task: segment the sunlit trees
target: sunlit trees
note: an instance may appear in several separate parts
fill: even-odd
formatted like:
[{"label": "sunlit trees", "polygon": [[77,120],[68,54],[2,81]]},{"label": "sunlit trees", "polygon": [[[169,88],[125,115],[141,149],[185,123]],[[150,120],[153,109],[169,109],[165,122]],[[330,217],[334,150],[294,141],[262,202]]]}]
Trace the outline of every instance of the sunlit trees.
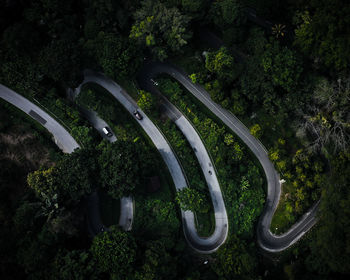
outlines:
[{"label": "sunlit trees", "polygon": [[148,92],[141,90],[139,91],[140,95],[140,96],[137,102],[138,105],[143,111],[148,112],[152,112],[155,108],[155,100],[152,94]]},{"label": "sunlit trees", "polygon": [[211,72],[215,73],[219,79],[223,80],[224,81],[232,81],[233,77],[234,59],[233,57],[225,47],[221,47],[218,51],[213,52],[209,52],[206,57],[206,68]]},{"label": "sunlit trees", "polygon": [[194,189],[187,187],[181,190],[177,191],[176,198],[176,200],[180,206],[182,210],[190,210],[194,212],[199,212],[204,213],[208,212],[209,208],[208,202],[205,196],[201,193]]},{"label": "sunlit trees", "polygon": [[280,47],[278,43],[274,42],[266,46],[266,50],[263,55],[261,62],[265,73],[267,73],[272,82],[276,86],[280,86],[288,92],[295,90],[298,84],[300,76],[302,71],[301,62],[299,58],[295,52],[291,50],[286,47]]},{"label": "sunlit trees", "polygon": [[134,14],[135,22],[132,27],[129,37],[137,41],[137,42],[150,48],[152,52],[158,59],[163,60],[168,56],[168,52],[174,52],[181,51],[181,47],[187,44],[187,40],[191,37],[191,33],[186,29],[189,22],[189,17],[182,15],[178,9],[173,7],[169,8],[164,4],[157,1],[149,0],[147,1],[142,1],[140,9]]}]

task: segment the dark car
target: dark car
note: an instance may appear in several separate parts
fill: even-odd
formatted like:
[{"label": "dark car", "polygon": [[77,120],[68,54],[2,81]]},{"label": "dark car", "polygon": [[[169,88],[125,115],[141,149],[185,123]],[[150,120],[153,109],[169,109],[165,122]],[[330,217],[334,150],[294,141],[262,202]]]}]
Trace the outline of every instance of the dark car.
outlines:
[{"label": "dark car", "polygon": [[105,127],[102,129],[104,134],[109,137],[111,137],[113,134],[109,127]]},{"label": "dark car", "polygon": [[137,111],[139,110],[135,110],[133,113],[135,117],[139,120],[142,120],[143,119],[142,115]]}]

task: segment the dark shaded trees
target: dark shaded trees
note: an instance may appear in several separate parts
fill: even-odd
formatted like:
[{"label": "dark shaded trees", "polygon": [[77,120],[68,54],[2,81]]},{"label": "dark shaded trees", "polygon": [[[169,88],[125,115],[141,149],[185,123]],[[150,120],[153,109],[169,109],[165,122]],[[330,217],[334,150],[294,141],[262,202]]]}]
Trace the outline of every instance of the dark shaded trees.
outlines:
[{"label": "dark shaded trees", "polygon": [[229,241],[217,251],[217,257],[216,261],[212,265],[213,270],[220,276],[224,279],[254,279],[253,272],[257,265],[257,260],[250,254],[248,249],[245,243],[237,238],[235,235],[231,235]]},{"label": "dark shaded trees", "polygon": [[133,263],[134,263],[136,256],[136,244],[134,239],[129,233],[122,231],[116,226],[112,226],[109,231],[107,231],[96,236],[93,241],[90,249],[94,260],[96,261],[97,265],[101,271],[110,273],[117,279],[124,279],[131,272]]},{"label": "dark shaded trees", "polygon": [[294,20],[297,27],[295,30],[295,45],[304,53],[312,57],[317,65],[319,61],[327,67],[331,67],[337,71],[346,70],[350,64],[350,55],[348,46],[350,45],[350,32],[349,28],[350,22],[349,16],[350,12],[350,6],[342,0],[329,1],[325,0],[320,1],[316,0],[304,1],[300,11],[297,12]]},{"label": "dark shaded trees", "polygon": [[[322,196],[320,208],[320,222],[315,235],[315,239],[311,240],[310,246],[312,251],[313,256],[309,260],[314,270],[325,270],[337,272],[344,274],[350,274],[350,242],[348,237],[350,233],[350,192],[348,187],[350,178],[350,152],[348,150],[335,155],[332,160],[332,169],[330,175],[323,181],[326,185],[322,192]],[[320,267],[327,265],[323,269]]]},{"label": "dark shaded trees", "polygon": [[142,174],[142,155],[136,143],[131,143],[124,141],[117,141],[112,144],[105,142],[101,143],[98,148],[101,153],[98,160],[100,168],[100,177],[101,187],[106,188],[109,194],[116,199],[120,198],[124,195],[130,194],[134,189],[140,186],[140,174]]}]

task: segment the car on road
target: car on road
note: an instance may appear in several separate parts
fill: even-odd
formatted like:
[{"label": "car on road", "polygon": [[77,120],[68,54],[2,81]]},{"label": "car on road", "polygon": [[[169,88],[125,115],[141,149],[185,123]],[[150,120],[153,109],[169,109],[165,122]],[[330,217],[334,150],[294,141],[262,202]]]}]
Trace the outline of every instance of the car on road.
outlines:
[{"label": "car on road", "polygon": [[142,120],[143,118],[143,116],[137,111],[139,110],[135,110],[133,113],[135,117],[139,120]]},{"label": "car on road", "polygon": [[102,130],[105,135],[109,137],[113,136],[113,134],[110,128],[106,126],[106,128],[105,126]]}]

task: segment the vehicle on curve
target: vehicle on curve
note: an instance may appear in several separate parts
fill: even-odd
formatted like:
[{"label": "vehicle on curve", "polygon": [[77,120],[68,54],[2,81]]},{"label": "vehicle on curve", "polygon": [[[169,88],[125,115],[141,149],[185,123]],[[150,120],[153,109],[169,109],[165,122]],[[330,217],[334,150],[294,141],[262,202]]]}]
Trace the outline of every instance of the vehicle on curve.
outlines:
[{"label": "vehicle on curve", "polygon": [[139,110],[135,110],[133,113],[135,117],[139,120],[142,120],[143,118],[143,116],[137,111]]},{"label": "vehicle on curve", "polygon": [[104,127],[102,130],[104,134],[108,137],[114,136],[113,135],[113,134],[110,128],[108,127]]}]

